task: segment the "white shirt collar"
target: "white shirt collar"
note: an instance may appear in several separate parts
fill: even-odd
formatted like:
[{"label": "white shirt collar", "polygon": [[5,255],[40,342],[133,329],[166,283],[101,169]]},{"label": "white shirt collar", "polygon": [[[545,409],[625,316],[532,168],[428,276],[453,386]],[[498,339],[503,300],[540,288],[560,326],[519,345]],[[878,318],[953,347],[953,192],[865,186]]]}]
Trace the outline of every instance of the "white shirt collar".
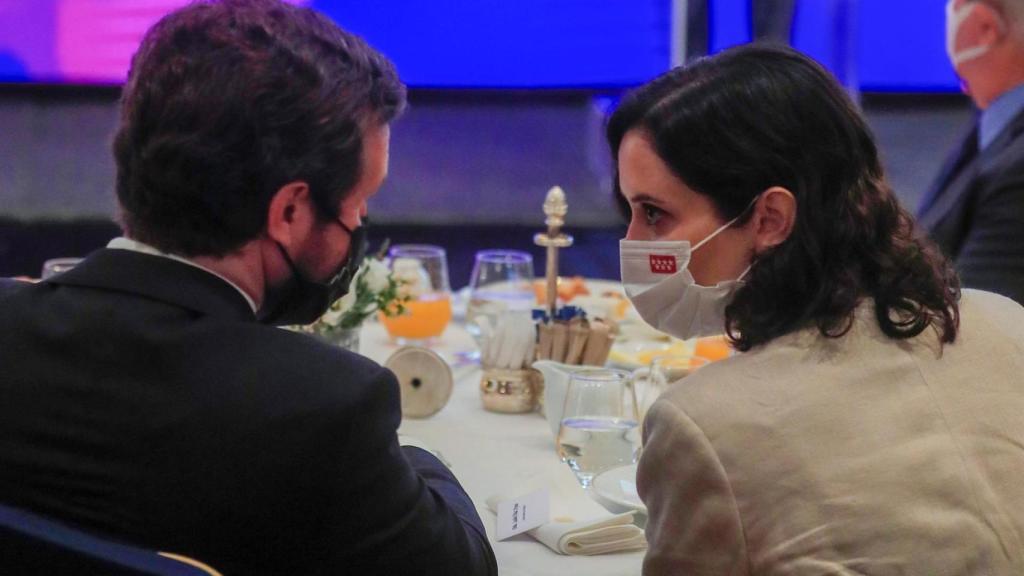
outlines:
[{"label": "white shirt collar", "polygon": [[191,260],[172,254],[163,252],[153,246],[125,237],[116,237],[107,244],[107,248],[127,250],[171,259],[200,269],[217,277],[226,282],[237,290],[246,300],[255,315],[258,310],[254,300],[248,294],[232,281],[219,273],[203,266]]}]

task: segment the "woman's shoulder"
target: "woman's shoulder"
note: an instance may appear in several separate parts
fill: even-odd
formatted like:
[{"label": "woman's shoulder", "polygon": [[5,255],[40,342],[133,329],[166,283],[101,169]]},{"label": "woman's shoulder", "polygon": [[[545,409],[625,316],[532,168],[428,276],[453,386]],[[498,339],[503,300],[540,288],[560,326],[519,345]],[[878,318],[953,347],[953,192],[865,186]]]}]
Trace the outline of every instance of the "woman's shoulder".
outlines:
[{"label": "woman's shoulder", "polygon": [[686,412],[696,416],[704,412],[716,413],[720,410],[744,404],[770,388],[775,388],[794,368],[794,363],[801,362],[799,348],[790,343],[776,340],[747,352],[739,353],[707,365],[671,386],[662,397],[673,404],[683,408]]},{"label": "woman's shoulder", "polygon": [[1024,347],[1024,307],[1010,298],[990,292],[973,289],[963,289],[960,307],[960,336],[970,339],[979,338],[995,339],[1016,343],[1018,347]]},{"label": "woman's shoulder", "polygon": [[1024,315],[1024,306],[1005,296],[991,292],[975,289],[966,288],[962,290],[961,305],[961,310],[971,309],[972,313],[985,314],[989,316],[1008,316],[1015,319]]},{"label": "woman's shoulder", "polygon": [[[960,332],[954,344],[941,345],[934,331],[929,330],[908,341],[895,340],[883,334],[877,323],[871,301],[863,302],[848,333],[836,338],[825,337],[815,328],[801,329],[779,337],[750,351],[710,364],[673,385],[663,397],[699,418],[702,412],[717,414],[772,404],[785,403],[799,404],[824,395],[845,393],[849,380],[859,378],[869,367],[878,372],[885,366],[909,366],[918,361],[956,362],[961,356],[971,357],[975,349],[999,350],[1001,354],[1024,355],[1024,307],[1005,296],[978,290],[964,289],[960,303]],[[951,354],[943,354],[944,347],[952,347]]]},{"label": "woman's shoulder", "polygon": [[715,420],[728,413],[730,419],[749,417],[771,406],[796,406],[808,403],[826,402],[845,392],[845,384],[862,372],[865,365],[887,356],[904,354],[894,342],[880,333],[873,314],[858,310],[857,316],[847,333],[837,337],[826,337],[815,327],[801,328],[775,338],[750,350],[708,365],[673,385],[663,397],[684,410],[697,420]]}]

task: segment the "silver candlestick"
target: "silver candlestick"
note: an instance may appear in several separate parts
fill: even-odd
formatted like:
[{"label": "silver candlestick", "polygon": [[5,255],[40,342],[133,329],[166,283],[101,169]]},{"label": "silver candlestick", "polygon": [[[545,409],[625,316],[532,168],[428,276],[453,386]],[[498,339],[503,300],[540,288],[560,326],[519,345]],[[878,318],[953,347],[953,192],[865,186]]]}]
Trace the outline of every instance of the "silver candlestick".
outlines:
[{"label": "silver candlestick", "polygon": [[561,232],[568,209],[564,191],[558,186],[554,186],[548,191],[543,206],[543,210],[546,216],[545,223],[547,227],[547,233],[539,233],[534,236],[535,245],[546,247],[546,278],[547,284],[546,301],[549,317],[554,318],[556,310],[557,292],[557,284],[559,271],[558,250],[573,245],[573,236]]}]

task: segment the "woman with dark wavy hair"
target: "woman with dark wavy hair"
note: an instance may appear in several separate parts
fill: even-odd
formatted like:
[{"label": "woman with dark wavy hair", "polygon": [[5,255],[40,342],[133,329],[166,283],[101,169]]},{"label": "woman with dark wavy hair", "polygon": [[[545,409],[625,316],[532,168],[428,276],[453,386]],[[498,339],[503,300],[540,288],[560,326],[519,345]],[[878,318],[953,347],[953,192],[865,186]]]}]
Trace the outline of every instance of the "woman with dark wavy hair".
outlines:
[{"label": "woman with dark wavy hair", "polygon": [[913,221],[888,188],[869,128],[836,82],[818,65],[790,49],[746,46],[668,72],[627,96],[609,121],[607,133],[617,165],[616,191],[632,211],[629,232],[620,245],[624,288],[644,320],[681,339],[726,332],[740,354],[702,369],[671,388],[647,413],[637,487],[650,512],[644,574],[903,574],[1024,574],[1024,308],[998,295],[961,289],[949,263],[916,232]]}]

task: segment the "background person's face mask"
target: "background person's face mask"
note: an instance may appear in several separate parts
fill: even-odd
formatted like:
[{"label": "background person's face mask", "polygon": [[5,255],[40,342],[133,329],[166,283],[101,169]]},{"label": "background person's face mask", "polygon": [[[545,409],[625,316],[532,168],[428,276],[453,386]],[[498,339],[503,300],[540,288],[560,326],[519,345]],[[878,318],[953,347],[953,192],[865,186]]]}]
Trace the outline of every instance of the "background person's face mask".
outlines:
[{"label": "background person's face mask", "polygon": [[992,44],[982,44],[956,51],[956,42],[963,24],[974,12],[977,7],[977,1],[971,1],[956,9],[954,0],[948,0],[946,7],[946,48],[948,57],[955,70],[963,63],[977,59],[991,50]]},{"label": "background person's face mask", "polygon": [[644,321],[667,334],[682,339],[722,334],[725,329],[724,311],[749,268],[742,273],[738,279],[720,282],[714,286],[702,286],[696,283],[688,267],[692,253],[735,223],[739,216],[722,226],[691,248],[690,241],[652,241],[620,240],[620,261],[622,282],[626,294]]}]

